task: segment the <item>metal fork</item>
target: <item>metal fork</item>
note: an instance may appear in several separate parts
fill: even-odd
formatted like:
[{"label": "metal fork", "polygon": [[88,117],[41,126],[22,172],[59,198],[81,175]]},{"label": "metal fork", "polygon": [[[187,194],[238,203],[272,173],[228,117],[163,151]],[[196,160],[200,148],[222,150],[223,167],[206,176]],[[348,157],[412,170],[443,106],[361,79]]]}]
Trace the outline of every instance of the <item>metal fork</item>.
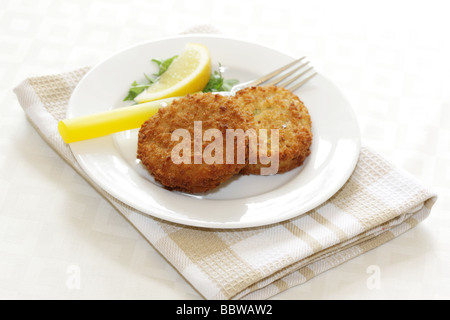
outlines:
[{"label": "metal fork", "polygon": [[287,89],[291,91],[295,91],[307,82],[318,73],[314,71],[308,75],[306,74],[311,71],[314,67],[308,67],[309,62],[302,62],[306,57],[302,57],[259,78],[242,83],[233,86],[228,94],[233,96],[238,91],[248,87],[254,86],[267,85],[267,86],[274,85]]}]

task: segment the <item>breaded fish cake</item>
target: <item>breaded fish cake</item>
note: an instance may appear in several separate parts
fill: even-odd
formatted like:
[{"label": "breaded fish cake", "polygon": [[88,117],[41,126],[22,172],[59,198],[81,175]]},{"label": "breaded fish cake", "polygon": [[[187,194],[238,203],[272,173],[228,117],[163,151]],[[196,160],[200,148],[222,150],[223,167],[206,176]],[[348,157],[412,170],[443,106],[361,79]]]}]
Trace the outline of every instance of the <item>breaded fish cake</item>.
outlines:
[{"label": "breaded fish cake", "polygon": [[[233,98],[209,93],[198,93],[175,100],[168,106],[159,110],[157,114],[152,117],[143,124],[139,132],[138,141],[137,157],[153,176],[156,180],[169,189],[192,193],[202,193],[212,190],[237,173],[245,166],[245,162],[233,161],[232,165],[226,162],[226,129],[247,129],[253,118],[252,114],[240,108]],[[201,148],[195,149],[195,140],[194,131],[194,121],[198,124],[200,120],[202,137],[208,129],[216,129],[222,134],[223,142],[223,163],[205,163],[205,159],[200,158],[200,163],[198,163],[198,155],[194,150],[200,150],[204,154],[205,149],[215,138],[205,142],[205,136],[197,146]],[[190,147],[190,155],[186,152],[186,161],[176,164],[173,157],[173,150],[177,150],[176,155],[181,157],[185,156],[183,148],[176,149],[182,141],[187,142],[186,146]],[[190,134],[190,142],[180,136],[172,142],[172,133],[178,129]],[[216,156],[215,152],[211,151],[211,155]],[[197,154],[197,159],[193,158]]]},{"label": "breaded fish cake", "polygon": [[[246,88],[237,92],[236,99],[242,108],[254,114],[254,121],[253,125],[255,130],[262,129],[266,129],[270,138],[270,129],[279,129],[279,166],[278,173],[282,173],[293,169],[302,165],[307,156],[310,155],[310,147],[312,142],[311,119],[308,111],[301,100],[292,92],[283,88],[274,86],[262,86]],[[241,174],[261,174],[261,167],[268,167],[259,161],[255,164],[248,164],[241,172]],[[268,154],[270,154],[271,147],[269,139],[268,148]]]}]

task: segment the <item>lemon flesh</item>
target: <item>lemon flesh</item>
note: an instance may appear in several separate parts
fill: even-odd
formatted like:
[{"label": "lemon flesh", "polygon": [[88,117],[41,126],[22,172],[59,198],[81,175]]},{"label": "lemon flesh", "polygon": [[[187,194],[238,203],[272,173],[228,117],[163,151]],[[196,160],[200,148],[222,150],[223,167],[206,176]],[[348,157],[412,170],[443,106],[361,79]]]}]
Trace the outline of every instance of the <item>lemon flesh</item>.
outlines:
[{"label": "lemon flesh", "polygon": [[172,97],[182,96],[195,92],[202,91],[207,84],[209,80],[211,72],[211,60],[209,51],[207,47],[201,44],[192,43],[188,43],[178,58],[175,59],[164,74],[152,85],[147,89],[138,95],[134,100],[139,103],[142,103]]}]

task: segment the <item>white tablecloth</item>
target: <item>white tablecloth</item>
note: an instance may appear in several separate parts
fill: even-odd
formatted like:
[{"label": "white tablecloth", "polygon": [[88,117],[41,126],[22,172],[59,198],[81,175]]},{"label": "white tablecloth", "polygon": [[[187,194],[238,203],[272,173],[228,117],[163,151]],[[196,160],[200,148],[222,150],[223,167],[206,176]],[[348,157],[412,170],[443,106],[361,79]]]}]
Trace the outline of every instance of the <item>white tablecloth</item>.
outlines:
[{"label": "white tablecloth", "polygon": [[296,287],[277,295],[273,299],[398,299],[450,299],[450,218],[448,214],[450,206],[450,46],[445,1],[379,1],[368,4],[361,1],[244,1],[90,1],[13,0],[4,2],[0,16],[0,226],[0,299],[137,299],[201,299],[200,295],[99,195],[62,160],[39,136],[27,120],[11,89],[26,77],[68,71],[81,67],[93,65],[116,51],[138,42],[179,33],[199,24],[212,24],[223,33],[261,43],[297,55],[307,55],[318,70],[337,84],[351,102],[358,117],[365,143],[436,191],[439,197],[431,216],[419,226],[386,244]]}]

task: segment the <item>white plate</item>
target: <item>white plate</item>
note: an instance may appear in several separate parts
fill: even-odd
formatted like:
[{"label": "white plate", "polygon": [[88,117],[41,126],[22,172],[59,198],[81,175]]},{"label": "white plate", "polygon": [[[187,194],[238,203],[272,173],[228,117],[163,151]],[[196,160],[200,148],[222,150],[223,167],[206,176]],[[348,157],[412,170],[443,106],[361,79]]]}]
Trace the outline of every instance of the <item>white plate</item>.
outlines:
[{"label": "white plate", "polygon": [[[341,188],[353,171],[359,155],[360,145],[360,135],[356,118],[349,103],[331,82],[319,74],[296,92],[309,110],[313,125],[312,153],[301,167],[286,173],[273,176],[237,176],[223,186],[205,195],[191,195],[166,190],[154,181],[147,171],[142,169],[136,159],[137,129],[105,137],[74,143],[70,146],[79,164],[96,183],[113,196],[132,207],[152,216],[180,224],[211,228],[244,228],[272,224],[303,214],[326,201]],[[157,40],[136,45],[111,56],[90,70],[75,89],[69,104],[67,117],[75,117],[123,106],[129,86],[134,80],[144,81],[143,73],[154,73],[154,66],[149,62],[153,58],[167,58],[179,53],[187,42],[203,43],[210,49],[213,69],[217,69],[219,62],[228,68],[225,78],[237,78],[242,82],[264,74],[296,58],[279,51],[250,42],[214,35],[188,35]]]}]

